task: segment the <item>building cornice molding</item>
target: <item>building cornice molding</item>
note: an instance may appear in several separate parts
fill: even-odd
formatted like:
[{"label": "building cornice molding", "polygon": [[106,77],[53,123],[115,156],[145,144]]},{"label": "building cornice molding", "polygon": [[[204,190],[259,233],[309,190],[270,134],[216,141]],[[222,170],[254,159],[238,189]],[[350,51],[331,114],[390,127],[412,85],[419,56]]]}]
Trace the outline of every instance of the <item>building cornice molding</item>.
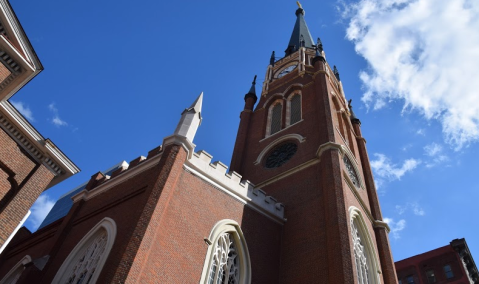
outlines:
[{"label": "building cornice molding", "polygon": [[228,166],[218,161],[211,164],[212,156],[204,151],[198,151],[189,159],[184,163],[184,168],[215,187],[245,204],[260,213],[281,224],[285,223],[284,214],[284,205],[278,202],[275,198],[266,195],[264,191],[257,187],[247,180],[241,180],[242,176],[235,172],[227,172]]},{"label": "building cornice molding", "polygon": [[83,200],[87,201],[105,192],[129,179],[130,179],[141,173],[146,171],[155,166],[161,160],[162,154],[157,155],[142,161],[141,163],[131,169],[124,168],[124,172],[123,172],[111,179],[110,179],[91,190],[87,190],[85,189],[72,196],[73,203]]},{"label": "building cornice molding", "polygon": [[42,135],[7,101],[0,101],[0,127],[6,131],[23,149],[39,162],[46,166],[55,176],[55,177],[47,187],[48,188],[69,177],[79,172],[81,170],[49,139],[44,139]]}]

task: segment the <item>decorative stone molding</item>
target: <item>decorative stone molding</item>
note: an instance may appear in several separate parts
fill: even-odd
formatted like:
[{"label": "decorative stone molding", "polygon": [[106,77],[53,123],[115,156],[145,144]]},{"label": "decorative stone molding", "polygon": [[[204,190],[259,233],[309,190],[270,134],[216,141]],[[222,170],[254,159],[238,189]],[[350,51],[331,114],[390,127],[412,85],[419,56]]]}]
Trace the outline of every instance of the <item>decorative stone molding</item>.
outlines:
[{"label": "decorative stone molding", "polygon": [[50,139],[45,139],[28,123],[8,101],[2,101],[0,104],[0,127],[4,130],[28,153],[35,159],[49,169],[56,176],[52,182],[47,188],[72,175],[79,172],[79,168],[60,151]]},{"label": "decorative stone molding", "polygon": [[284,216],[284,205],[278,202],[275,198],[266,195],[264,191],[258,188],[255,188],[253,184],[246,180],[241,180],[242,176],[234,171],[227,173],[228,166],[218,161],[211,164],[212,156],[204,151],[198,151],[191,156],[185,163],[184,168],[189,171],[233,197],[250,206],[257,211],[269,217],[278,222],[282,223],[285,221]]},{"label": "decorative stone molding", "polygon": [[[361,245],[365,248],[361,253],[367,258],[367,262],[369,274],[369,281],[366,283],[377,284],[381,283],[380,274],[382,274],[381,269],[379,258],[376,252],[374,243],[370,233],[360,210],[354,206],[349,207],[350,222],[353,238],[357,237],[354,233],[358,234],[361,239]],[[357,255],[357,251],[355,247],[354,252],[355,258]],[[353,232],[353,228],[357,230],[357,232]],[[356,267],[358,266],[358,262],[356,262]],[[355,246],[358,245],[355,242]]]},{"label": "decorative stone molding", "polygon": [[[234,283],[247,284],[251,283],[251,265],[249,253],[246,241],[240,226],[235,220],[225,219],[216,223],[210,233],[209,237],[204,239],[208,246],[208,248],[201,278],[200,283],[208,283],[210,276],[213,259],[218,251],[214,248],[218,243],[219,239],[227,233],[234,243],[235,249],[233,253],[237,254],[239,261],[236,265],[239,270],[239,282]],[[225,252],[226,257],[230,255]]]},{"label": "decorative stone molding", "polygon": [[5,276],[0,282],[0,284],[5,284],[16,283],[18,279],[21,275],[24,269],[25,265],[31,262],[32,262],[32,258],[28,255],[27,255],[21,259]]},{"label": "decorative stone molding", "polygon": [[[260,163],[266,153],[270,151],[273,147],[277,145],[277,144],[287,140],[296,140],[300,143],[306,142],[306,138],[299,134],[288,134],[278,138],[273,141],[261,151],[254,163],[254,165],[256,165]],[[260,142],[264,140],[264,139],[260,141]]]}]

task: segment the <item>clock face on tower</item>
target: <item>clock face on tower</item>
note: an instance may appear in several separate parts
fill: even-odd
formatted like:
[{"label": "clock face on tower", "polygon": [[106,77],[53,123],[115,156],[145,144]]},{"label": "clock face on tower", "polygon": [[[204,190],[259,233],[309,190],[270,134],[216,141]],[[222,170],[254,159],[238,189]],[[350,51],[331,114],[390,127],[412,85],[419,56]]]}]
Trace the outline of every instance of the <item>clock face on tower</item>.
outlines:
[{"label": "clock face on tower", "polygon": [[287,74],[288,74],[295,69],[296,69],[297,65],[293,65],[289,66],[280,71],[280,72],[277,77],[278,78],[280,78]]}]

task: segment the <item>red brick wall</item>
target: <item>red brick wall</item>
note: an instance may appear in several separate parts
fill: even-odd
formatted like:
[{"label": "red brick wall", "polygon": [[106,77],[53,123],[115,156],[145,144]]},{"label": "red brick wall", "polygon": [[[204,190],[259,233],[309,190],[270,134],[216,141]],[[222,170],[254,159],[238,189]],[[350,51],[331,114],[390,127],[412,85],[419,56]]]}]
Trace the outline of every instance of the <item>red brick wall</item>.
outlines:
[{"label": "red brick wall", "polygon": [[15,194],[9,197],[5,195],[10,191],[11,187],[10,182],[5,180],[7,175],[5,169],[1,170],[0,178],[2,178],[2,182],[0,182],[0,203],[2,206],[0,209],[0,246],[2,245],[24,217],[27,214],[28,210],[53,178],[55,176],[45,166],[39,165],[22,150],[15,141],[10,138],[2,128],[0,131],[0,162],[11,171],[15,174],[14,178],[18,186],[18,189]]},{"label": "red brick wall", "polygon": [[1,62],[0,65],[0,83],[4,81],[11,73],[7,67],[5,67]]},{"label": "red brick wall", "polygon": [[[427,284],[429,283],[426,276],[426,271],[433,270],[438,284],[443,283],[467,284],[469,281],[465,272],[461,261],[458,255],[450,245],[448,245],[443,247],[421,254],[399,261],[395,263],[398,279],[402,280],[403,283],[407,283],[406,278],[409,276],[413,276],[416,282],[420,284],[422,283]],[[453,278],[447,279],[443,269],[444,265],[450,265],[454,276]]]}]

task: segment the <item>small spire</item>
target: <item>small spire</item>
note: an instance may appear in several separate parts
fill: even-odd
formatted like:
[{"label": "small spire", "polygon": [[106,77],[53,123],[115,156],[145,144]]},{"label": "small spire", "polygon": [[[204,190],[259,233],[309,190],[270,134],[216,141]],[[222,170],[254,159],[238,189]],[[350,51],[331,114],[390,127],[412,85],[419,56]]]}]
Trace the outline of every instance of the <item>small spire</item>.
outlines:
[{"label": "small spire", "polygon": [[313,48],[314,42],[312,38],[306,23],[304,19],[305,12],[300,3],[297,2],[299,8],[297,9],[295,13],[297,17],[296,21],[289,43],[287,48],[285,51],[285,57],[297,51],[300,47]]},{"label": "small spire", "polygon": [[192,143],[198,128],[201,123],[202,119],[201,112],[202,108],[203,92],[202,92],[193,103],[190,107],[184,110],[181,115],[182,115],[173,136],[179,136],[187,138]]},{"label": "small spire", "polygon": [[317,44],[315,45],[317,52],[318,50],[320,54],[321,53],[323,52],[323,45],[319,37],[317,39]]},{"label": "small spire", "polygon": [[275,51],[273,51],[271,56],[270,59],[270,65],[274,66],[275,60]]},{"label": "small spire", "polygon": [[254,79],[252,83],[252,85],[250,89],[249,93],[254,94],[256,94],[255,89],[256,82],[257,76],[256,74],[254,77]]},{"label": "small spire", "polygon": [[255,88],[256,83],[257,75],[255,75],[253,80],[252,85],[248,93],[244,96],[245,101],[249,98],[253,98],[255,104],[257,100],[257,98]]},{"label": "small spire", "polygon": [[323,46],[321,41],[319,37],[317,39],[317,44],[313,46],[315,50],[316,51],[315,56],[312,61],[313,66],[315,63],[316,62],[320,60],[320,61],[324,62],[326,61],[324,57],[323,56]]},{"label": "small spire", "polygon": [[361,125],[361,122],[360,121],[356,116],[353,110],[352,104],[350,103],[352,103],[352,99],[351,98],[348,102],[348,106],[350,113],[350,119],[353,124],[357,124]]},{"label": "small spire", "polygon": [[340,79],[339,73],[336,66],[334,64],[334,67],[333,72],[338,81],[342,81]]}]

